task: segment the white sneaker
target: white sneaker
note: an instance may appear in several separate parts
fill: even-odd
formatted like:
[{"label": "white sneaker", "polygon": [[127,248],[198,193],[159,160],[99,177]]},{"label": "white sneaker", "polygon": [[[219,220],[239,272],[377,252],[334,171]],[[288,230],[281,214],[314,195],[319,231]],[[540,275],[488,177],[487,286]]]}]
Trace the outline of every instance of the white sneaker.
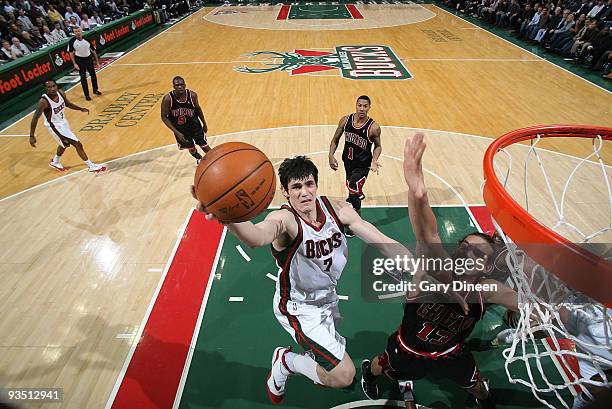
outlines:
[{"label": "white sneaker", "polygon": [[399,389],[402,394],[403,394],[404,400],[410,402],[410,401],[414,401],[413,388],[413,382],[409,380],[399,380],[398,383]]},{"label": "white sneaker", "polygon": [[88,171],[94,173],[101,173],[106,171],[107,169],[107,167],[99,164],[94,164],[90,167],[89,167]]},{"label": "white sneaker", "polygon": [[284,355],[291,350],[289,348],[281,347],[277,347],[274,351],[272,358],[272,367],[267,379],[266,385],[268,394],[273,404],[281,404],[284,398],[286,381],[293,372],[288,368],[284,362]]},{"label": "white sneaker", "polygon": [[514,334],[515,330],[513,329],[506,329],[501,331],[497,334],[496,338],[492,340],[492,344],[493,346],[497,346],[505,344],[512,344],[514,338]]},{"label": "white sneaker", "polygon": [[55,169],[60,172],[64,172],[66,169],[60,162],[56,162],[50,161],[49,164],[49,166]]}]

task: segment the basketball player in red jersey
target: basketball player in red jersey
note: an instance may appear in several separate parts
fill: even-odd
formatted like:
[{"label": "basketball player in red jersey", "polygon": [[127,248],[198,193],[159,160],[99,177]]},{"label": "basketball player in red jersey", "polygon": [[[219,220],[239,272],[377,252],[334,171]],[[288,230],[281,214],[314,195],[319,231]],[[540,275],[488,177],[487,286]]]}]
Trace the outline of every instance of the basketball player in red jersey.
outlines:
[{"label": "basketball player in red jersey", "polygon": [[179,149],[187,149],[196,160],[197,165],[202,157],[195,146],[197,143],[206,154],[211,149],[207,142],[206,135],[208,128],[196,93],[186,88],[185,80],[181,76],[176,76],[173,80],[173,86],[174,90],[165,95],[162,101],[161,112],[161,118],[164,124],[174,133]]},{"label": "basketball player in red jersey", "polygon": [[55,139],[58,144],[55,157],[50,161],[49,166],[61,172],[67,169],[60,163],[60,158],[68,146],[74,146],[80,158],[84,161],[88,168],[89,172],[100,173],[108,170],[105,166],[91,162],[86,154],[82,144],[76,135],[72,132],[66,118],[65,112],[65,108],[76,110],[89,113],[89,109],[80,107],[70,102],[62,91],[58,90],[57,83],[53,80],[49,80],[45,82],[45,93],[41,96],[36,110],[32,118],[29,141],[30,145],[35,148],[37,141],[35,135],[36,127],[40,117],[44,112],[44,123],[52,137]]},{"label": "basketball player in red jersey", "polygon": [[[365,359],[362,363],[362,389],[370,399],[378,399],[377,377],[382,374],[398,382],[408,409],[416,408],[412,391],[412,381],[428,376],[438,376],[452,379],[474,396],[479,408],[495,408],[488,387],[488,382],[482,379],[472,354],[465,342],[475,325],[484,315],[487,303],[500,304],[513,311],[518,311],[518,301],[516,292],[497,281],[486,277],[492,272],[495,255],[493,239],[485,234],[475,232],[464,237],[452,258],[460,259],[484,260],[480,264],[475,262],[474,268],[468,269],[460,276],[454,271],[435,271],[436,278],[447,283],[457,280],[472,284],[496,285],[497,291],[463,291],[459,293],[465,301],[464,305],[447,301],[438,294],[423,291],[419,288],[406,294],[403,319],[398,330],[388,338],[386,350],[371,361]],[[417,133],[412,140],[406,142],[404,153],[404,177],[409,188],[408,197],[409,216],[417,241],[417,252],[426,256],[445,259],[450,257],[442,247],[435,216],[428,201],[421,160],[426,146],[423,133]]]},{"label": "basketball player in red jersey", "polygon": [[[334,156],[339,143],[340,137],[344,134],[344,147],[342,158],[346,174],[346,184],[349,194],[346,201],[350,203],[357,213],[360,213],[361,201],[366,197],[363,193],[363,187],[370,170],[377,173],[380,167],[378,160],[382,151],[381,140],[381,128],[368,114],[371,104],[370,97],[363,95],[356,100],[356,112],[342,117],[331,141],[329,151],[329,165],[334,171],[338,169],[338,163]],[[352,233],[349,229],[345,235],[352,237]]]}]

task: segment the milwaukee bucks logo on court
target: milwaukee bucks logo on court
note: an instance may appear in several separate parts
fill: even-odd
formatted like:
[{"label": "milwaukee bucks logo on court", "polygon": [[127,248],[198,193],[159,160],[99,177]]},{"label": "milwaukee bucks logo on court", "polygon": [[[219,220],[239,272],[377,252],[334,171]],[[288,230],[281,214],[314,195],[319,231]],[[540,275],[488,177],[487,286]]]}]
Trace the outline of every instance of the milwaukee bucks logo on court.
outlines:
[{"label": "milwaukee bucks logo on court", "polygon": [[350,79],[409,79],[413,76],[389,46],[361,45],[359,46],[336,46],[335,51],[328,51],[297,49],[292,52],[258,51],[246,55],[250,57],[268,57],[268,61],[259,62],[260,66],[256,67],[243,66],[234,68],[237,72],[250,73],[266,73],[274,71],[287,71],[292,75],[309,74],[329,70],[340,70],[342,77]]}]

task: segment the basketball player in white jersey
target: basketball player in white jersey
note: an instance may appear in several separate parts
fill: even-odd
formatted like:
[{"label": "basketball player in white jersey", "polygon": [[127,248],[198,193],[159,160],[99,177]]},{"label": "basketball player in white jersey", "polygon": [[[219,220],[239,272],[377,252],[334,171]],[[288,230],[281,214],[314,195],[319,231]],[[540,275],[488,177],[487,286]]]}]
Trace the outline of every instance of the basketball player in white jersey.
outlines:
[{"label": "basketball player in white jersey", "polygon": [[[275,316],[282,326],[307,353],[301,354],[291,352],[291,348],[277,347],[273,352],[272,367],[266,383],[268,394],[274,404],[282,403],[285,392],[285,384],[289,376],[297,372],[309,378],[317,384],[338,388],[351,385],[355,374],[355,367],[351,358],[345,349],[347,341],[335,330],[340,318],[336,285],[347,261],[348,249],[345,231],[348,227],[365,242],[379,249],[385,257],[393,258],[399,253],[410,256],[410,252],[394,240],[386,236],[370,223],[362,219],[349,203],[317,196],[318,170],[310,160],[302,155],[291,159],[285,159],[279,169],[282,193],[287,200],[280,210],[270,212],[263,222],[255,224],[248,222],[227,224],[228,229],[244,243],[254,248],[270,244],[272,253],[280,269],[277,282],[273,305]],[[200,202],[197,210],[207,212]],[[213,214],[206,214],[208,220],[214,219]]]},{"label": "basketball player in white jersey", "polygon": [[44,123],[52,137],[57,141],[58,145],[56,154],[49,164],[49,166],[61,172],[67,169],[60,163],[60,158],[68,146],[74,146],[80,158],[84,161],[88,168],[89,172],[100,173],[108,170],[105,166],[91,162],[85,152],[82,144],[77,137],[71,130],[67,121],[65,112],[65,108],[68,108],[89,113],[89,109],[80,107],[68,101],[64,93],[58,89],[56,82],[52,80],[45,81],[45,93],[41,96],[36,110],[32,118],[31,125],[29,142],[32,147],[36,147],[36,141],[35,133],[38,120],[44,112]]}]

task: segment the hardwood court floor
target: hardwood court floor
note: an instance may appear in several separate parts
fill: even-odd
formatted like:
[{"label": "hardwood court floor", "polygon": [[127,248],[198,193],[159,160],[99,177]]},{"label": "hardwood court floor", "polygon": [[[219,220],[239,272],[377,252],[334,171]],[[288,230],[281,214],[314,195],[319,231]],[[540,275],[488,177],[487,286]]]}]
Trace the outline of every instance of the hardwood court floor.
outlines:
[{"label": "hardwood court floor", "polygon": [[[42,123],[37,126],[38,146],[34,151],[22,135],[28,135],[30,115],[0,133],[0,176],[5,183],[0,187],[2,223],[0,230],[0,305],[5,317],[0,324],[0,381],[9,386],[64,386],[66,397],[62,408],[103,408],[177,239],[178,231],[193,203],[187,191],[194,170],[192,157],[173,148],[174,139],[159,119],[160,97],[171,88],[172,76],[183,75],[189,87],[199,93],[214,145],[229,140],[242,140],[259,146],[274,162],[298,153],[311,153],[321,171],[321,191],[333,197],[344,197],[343,176],[326,167],[325,152],[340,116],[352,112],[357,95],[368,94],[374,101],[370,113],[383,127],[383,169],[381,175],[371,177],[366,186],[367,204],[402,205],[406,197],[398,160],[404,139],[416,129],[427,129],[430,147],[425,160],[434,204],[480,203],[481,158],[489,140],[471,136],[495,137],[514,129],[537,124],[576,123],[611,126],[611,94],[432,5],[423,6],[436,16],[414,24],[363,30],[299,30],[249,29],[216,24],[204,18],[219,9],[204,9],[139,47],[98,74],[104,95],[87,104],[78,86],[67,93],[69,99],[92,110],[91,115],[70,111],[67,119],[94,161],[109,162],[110,172],[104,176],[82,173],[83,165],[71,149],[64,156],[63,163],[71,168],[67,177],[20,194],[25,189],[60,178],[46,166],[55,148]],[[285,71],[251,75],[232,70],[241,65],[262,66],[246,54],[254,51],[333,50],[339,45],[388,45],[414,76],[404,81],[350,80],[331,70],[319,75],[290,75]],[[593,227],[606,212],[603,201],[583,182],[578,195],[599,211],[581,213],[585,224]],[[572,155],[585,156],[590,146],[563,142],[547,146]],[[442,30],[458,40],[437,42]],[[557,158],[559,169],[567,169],[567,163]]]}]

